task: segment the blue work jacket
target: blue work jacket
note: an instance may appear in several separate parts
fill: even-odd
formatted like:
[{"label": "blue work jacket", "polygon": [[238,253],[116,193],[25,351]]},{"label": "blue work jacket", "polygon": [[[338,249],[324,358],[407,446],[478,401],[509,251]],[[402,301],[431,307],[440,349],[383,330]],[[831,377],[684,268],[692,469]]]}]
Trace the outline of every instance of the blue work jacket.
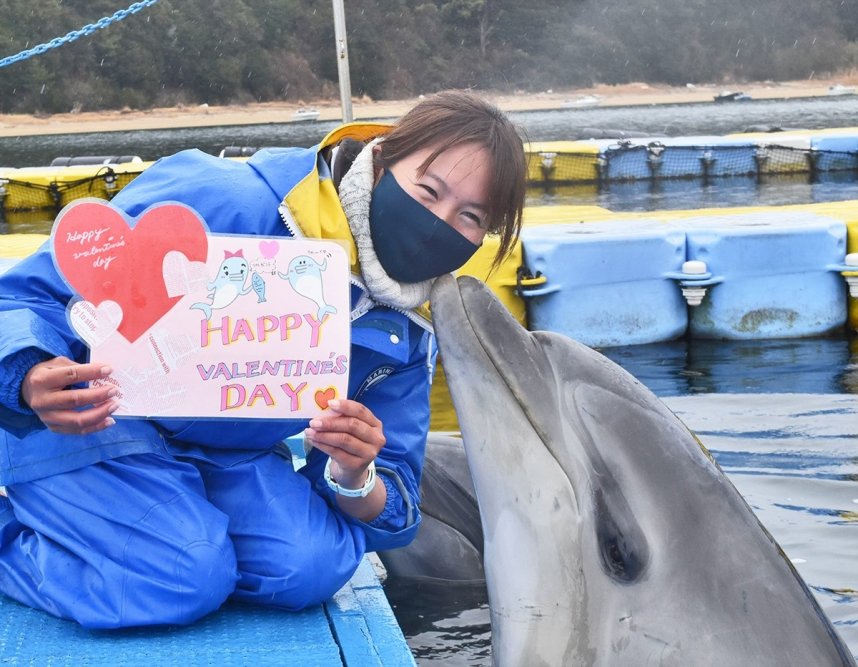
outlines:
[{"label": "blue work jacket", "polygon": [[[38,360],[62,355],[82,363],[88,360],[88,349],[73,333],[66,319],[66,306],[73,295],[55,268],[48,243],[0,277],[0,380],[4,381],[0,396],[0,484],[9,485],[57,474],[101,461],[130,454],[181,449],[183,455],[205,457],[216,451],[218,459],[247,457],[248,451],[282,448],[282,440],[305,429],[307,420],[155,420],[157,431],[142,420],[123,418],[109,428],[88,436],[62,435],[49,431],[19,399],[22,375]],[[112,203],[134,218],[156,203],[176,201],[196,209],[214,233],[338,238],[354,245],[321,152],[325,145],[351,133],[361,139],[379,131],[379,126],[357,124],[340,129],[314,148],[264,149],[245,162],[217,158],[196,150],[184,151],[156,162],[116,195]],[[407,507],[406,528],[393,534],[367,526],[367,550],[388,549],[409,543],[419,525],[418,491],[429,420],[429,389],[435,353],[429,322],[414,311],[405,312],[371,303],[369,310],[355,255],[352,251],[352,304],[362,303],[362,314],[352,322],[349,397],[362,402],[382,421],[387,443],[375,461],[379,472],[395,482]],[[302,471],[322,494],[330,494],[321,475],[327,456],[312,450]]]}]

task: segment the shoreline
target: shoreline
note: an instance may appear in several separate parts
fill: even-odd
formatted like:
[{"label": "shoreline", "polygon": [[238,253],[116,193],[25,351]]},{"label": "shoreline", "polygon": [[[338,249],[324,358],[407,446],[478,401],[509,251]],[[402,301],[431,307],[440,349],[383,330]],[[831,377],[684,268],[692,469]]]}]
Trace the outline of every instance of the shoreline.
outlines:
[{"label": "shoreline", "polygon": [[[295,120],[294,114],[297,109],[311,107],[319,111],[318,121],[338,121],[342,116],[340,102],[336,99],[305,103],[269,102],[229,106],[198,105],[146,110],[117,110],[46,115],[0,114],[0,137],[190,128],[218,126],[308,122]],[[586,88],[530,93],[502,93],[487,91],[480,93],[507,112],[561,109],[564,103],[580,96],[595,95],[600,99],[598,107],[635,106],[713,102],[713,97],[728,87],[713,84],[682,87],[640,83],[631,83],[614,86],[602,85]],[[858,76],[833,79],[751,83],[728,88],[749,94],[753,100],[769,100],[827,96],[829,87],[836,84],[858,85]],[[399,117],[418,102],[419,98],[375,101],[364,98],[353,98],[352,103],[354,120],[386,119],[391,120]]]}]

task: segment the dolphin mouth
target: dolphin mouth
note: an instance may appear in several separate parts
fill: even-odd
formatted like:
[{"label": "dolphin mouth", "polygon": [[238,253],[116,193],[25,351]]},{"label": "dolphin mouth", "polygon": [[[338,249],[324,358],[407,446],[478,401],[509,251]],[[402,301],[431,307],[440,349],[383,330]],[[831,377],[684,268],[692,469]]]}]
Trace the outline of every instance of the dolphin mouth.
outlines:
[{"label": "dolphin mouth", "polygon": [[[522,327],[505,306],[499,302],[482,282],[467,276],[455,278],[446,274],[435,281],[431,297],[433,316],[437,313],[440,320],[456,322],[455,340],[446,341],[448,346],[466,347],[473,346],[470,354],[479,354],[493,370],[522,409],[531,426],[546,444],[550,438],[543,425],[547,421],[540,415],[534,415],[532,409],[535,397],[527,392],[525,379],[536,373],[542,377],[553,375],[553,371],[538,346],[534,344],[531,333]],[[445,337],[439,333],[439,342],[443,356]]]},{"label": "dolphin mouth", "polygon": [[237,282],[241,282],[245,279],[244,278],[243,274],[237,274],[229,276],[229,280],[232,281]]}]

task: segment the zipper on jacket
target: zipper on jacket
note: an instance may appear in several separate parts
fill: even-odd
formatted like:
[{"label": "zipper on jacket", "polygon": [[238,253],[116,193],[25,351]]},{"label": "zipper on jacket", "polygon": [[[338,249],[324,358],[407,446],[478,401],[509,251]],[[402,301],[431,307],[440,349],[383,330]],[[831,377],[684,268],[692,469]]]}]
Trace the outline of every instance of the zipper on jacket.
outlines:
[{"label": "zipper on jacket", "polygon": [[280,216],[287,228],[287,229],[294,238],[306,238],[296,223],[291,213],[282,201],[278,208]]}]

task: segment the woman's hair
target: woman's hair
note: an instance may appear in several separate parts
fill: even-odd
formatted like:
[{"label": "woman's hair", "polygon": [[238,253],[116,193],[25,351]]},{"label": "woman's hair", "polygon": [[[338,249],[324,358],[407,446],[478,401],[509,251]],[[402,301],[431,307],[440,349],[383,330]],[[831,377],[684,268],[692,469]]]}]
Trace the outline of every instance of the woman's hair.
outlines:
[{"label": "woman's hair", "polygon": [[377,159],[380,167],[387,168],[417,151],[430,146],[435,148],[420,167],[422,173],[444,150],[464,144],[473,143],[485,148],[491,159],[490,169],[491,179],[486,218],[488,233],[499,236],[499,249],[491,267],[495,269],[512,250],[520,234],[526,187],[526,162],[522,140],[516,128],[503,112],[477,95],[462,91],[444,91],[420,102],[403,116],[385,136]]}]

